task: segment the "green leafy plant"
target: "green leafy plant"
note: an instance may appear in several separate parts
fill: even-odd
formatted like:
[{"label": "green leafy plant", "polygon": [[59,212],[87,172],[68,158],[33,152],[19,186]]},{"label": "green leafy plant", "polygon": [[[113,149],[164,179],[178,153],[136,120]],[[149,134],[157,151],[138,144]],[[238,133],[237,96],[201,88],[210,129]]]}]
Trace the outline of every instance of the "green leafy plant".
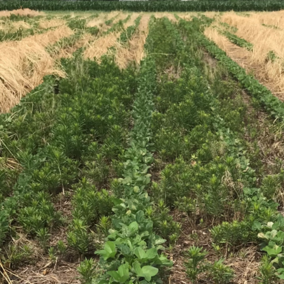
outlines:
[{"label": "green leafy plant", "polygon": [[95,263],[93,259],[85,259],[85,260],[81,262],[78,268],[79,269],[77,269],[81,276],[80,279],[83,283],[87,284],[91,284],[93,279],[95,275]]},{"label": "green leafy plant", "polygon": [[215,283],[222,284],[226,284],[231,283],[232,278],[233,280],[234,274],[233,269],[223,264],[224,259],[219,259],[221,260],[215,261],[210,267],[209,272],[210,278],[211,276]]},{"label": "green leafy plant", "polygon": [[48,232],[47,228],[43,228],[39,229],[36,233],[37,237],[38,238],[41,245],[46,251],[48,244],[48,243],[50,236],[49,232]]},{"label": "green leafy plant", "polygon": [[275,273],[275,269],[272,262],[271,261],[270,257],[264,255],[261,261],[261,265],[259,270],[261,275],[260,278],[262,284],[267,284],[274,283],[274,282],[276,279]]},{"label": "green leafy plant", "polygon": [[185,264],[186,268],[186,272],[189,279],[193,281],[193,283],[197,283],[198,275],[208,269],[207,264],[205,264],[205,259],[207,254],[208,254],[206,250],[202,250],[204,249],[198,247],[192,246],[187,252],[186,254],[189,259],[188,260]]},{"label": "green leafy plant", "polygon": [[1,227],[0,234],[0,244],[1,246],[4,242],[9,231],[9,224],[8,213],[7,215],[6,211],[1,211],[0,214],[0,229]]},{"label": "green leafy plant", "polygon": [[85,224],[83,220],[77,219],[73,219],[70,229],[67,235],[69,245],[74,248],[82,254],[87,254],[88,250],[92,248],[92,244],[91,237],[88,231],[88,226],[86,225]]},{"label": "green leafy plant", "polygon": [[245,48],[250,51],[254,50],[253,49],[253,44],[250,43],[234,34],[233,34],[228,31],[223,31],[222,34],[226,36],[231,42],[241,47]]}]

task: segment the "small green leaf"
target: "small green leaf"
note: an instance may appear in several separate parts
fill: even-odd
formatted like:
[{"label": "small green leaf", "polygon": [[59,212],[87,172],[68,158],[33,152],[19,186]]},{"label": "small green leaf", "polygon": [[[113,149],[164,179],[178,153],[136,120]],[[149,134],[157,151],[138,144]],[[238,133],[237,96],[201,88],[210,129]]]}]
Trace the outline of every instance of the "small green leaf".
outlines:
[{"label": "small green leaf", "polygon": [[167,241],[164,239],[160,238],[156,240],[155,241],[155,245],[159,245],[164,243]]},{"label": "small green leaf", "polygon": [[162,254],[159,258],[160,265],[161,264],[164,266],[172,266],[173,264],[173,262],[169,260],[166,256]]}]

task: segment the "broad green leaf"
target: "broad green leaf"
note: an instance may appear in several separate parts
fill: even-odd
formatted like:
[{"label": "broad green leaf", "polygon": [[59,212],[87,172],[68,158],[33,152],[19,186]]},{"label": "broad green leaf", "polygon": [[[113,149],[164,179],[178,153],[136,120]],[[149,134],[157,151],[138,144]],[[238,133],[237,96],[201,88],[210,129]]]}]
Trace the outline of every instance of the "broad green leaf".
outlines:
[{"label": "broad green leaf", "polygon": [[106,260],[109,258],[114,258],[116,254],[117,250],[115,246],[115,243],[110,241],[109,241],[107,242],[106,242],[103,250],[100,250],[95,253],[101,255],[102,255],[105,261]]},{"label": "broad green leaf", "polygon": [[140,262],[136,261],[133,263],[134,270],[136,274],[140,277],[144,277],[147,281],[151,281],[151,278],[157,274],[158,273],[158,269],[152,266],[144,266],[141,268]]},{"label": "broad green leaf", "polygon": [[122,265],[118,268],[118,272],[121,277],[123,280],[124,283],[128,278],[129,280],[129,266],[128,264],[124,264]]},{"label": "broad green leaf", "polygon": [[152,259],[156,257],[157,255],[157,250],[154,248],[152,248],[146,251],[146,255],[145,258],[150,259]]},{"label": "broad green leaf", "polygon": [[107,272],[115,281],[121,283],[125,283],[129,278],[129,271],[128,264],[124,264],[120,266],[119,265],[118,271],[111,271]]},{"label": "broad green leaf", "polygon": [[132,222],[128,227],[129,230],[131,235],[132,235],[138,231],[139,227],[139,226],[137,222]]},{"label": "broad green leaf", "polygon": [[135,273],[139,276],[141,273],[142,272],[140,263],[137,261],[136,260],[133,264],[133,266]]},{"label": "broad green leaf", "polygon": [[158,271],[158,269],[152,266],[143,266],[141,270],[140,276],[139,274],[138,276],[144,277],[147,281],[151,281],[151,278],[156,275],[157,275]]},{"label": "broad green leaf", "polygon": [[110,271],[106,273],[111,276],[115,281],[120,283],[120,278],[121,280],[120,274],[119,276],[118,272],[114,271]]},{"label": "broad green leaf", "polygon": [[267,246],[264,248],[263,247],[263,251],[266,251],[267,252],[269,256],[277,256],[280,252],[281,254],[282,248],[281,246],[274,245],[273,247]]},{"label": "broad green leaf", "polygon": [[280,279],[284,279],[284,268],[281,268],[277,269],[277,277]]},{"label": "broad green leaf", "polygon": [[138,258],[140,260],[144,259],[146,255],[145,251],[140,247],[139,247],[135,250],[135,254]]},{"label": "broad green leaf", "polygon": [[140,212],[139,210],[136,214],[136,219],[138,223],[140,223],[145,219],[144,212],[140,210]]},{"label": "broad green leaf", "polygon": [[131,251],[128,245],[124,244],[120,244],[122,245],[117,245],[117,248],[120,249],[123,255],[128,255],[132,252]]}]

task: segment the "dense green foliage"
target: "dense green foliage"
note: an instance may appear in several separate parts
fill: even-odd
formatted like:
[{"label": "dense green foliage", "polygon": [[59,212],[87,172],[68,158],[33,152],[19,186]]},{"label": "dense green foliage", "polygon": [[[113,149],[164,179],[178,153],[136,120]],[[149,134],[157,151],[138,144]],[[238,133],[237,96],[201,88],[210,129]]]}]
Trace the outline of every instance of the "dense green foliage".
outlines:
[{"label": "dense green foliage", "polygon": [[[67,251],[84,258],[79,267],[82,283],[114,284],[119,283],[135,284],[160,283],[167,281],[167,270],[172,264],[162,251],[173,252],[186,223],[186,233],[193,237],[199,230],[209,237],[206,246],[195,237],[194,244],[184,250],[186,275],[194,283],[204,279],[210,283],[229,284],[234,277],[234,268],[227,265],[228,250],[233,254],[253,243],[264,254],[258,274],[262,283],[275,283],[284,277],[284,246],[283,241],[284,217],[277,211],[284,203],[281,192],[284,185],[283,161],[272,155],[274,150],[261,148],[259,128],[270,129],[265,135],[271,144],[275,136],[283,137],[283,126],[271,123],[270,116],[283,120],[283,104],[263,86],[234,62],[203,34],[204,28],[213,21],[203,16],[187,22],[176,15],[178,22],[173,24],[168,18],[157,19],[151,16],[145,49],[148,55],[137,69],[130,66],[125,70],[119,70],[110,54],[101,58],[101,63],[84,60],[80,48],[72,58],[62,60],[66,78],[46,77],[43,83],[29,94],[9,113],[0,115],[0,239],[1,261],[15,265],[33,254],[28,246],[15,247],[11,241],[23,231],[28,238],[36,239],[52,261]],[[63,39],[47,49],[54,56],[61,48],[73,46],[84,31],[91,32],[86,26],[86,19],[73,18],[67,23],[75,32],[73,36]],[[142,17],[137,17],[134,25],[123,31],[119,39],[124,45],[136,30]],[[52,235],[60,226],[68,228],[63,240],[51,246]],[[131,17],[126,15],[125,19],[112,24],[106,32],[123,30],[123,24]],[[70,202],[69,215],[62,210],[61,202],[64,198]],[[261,108],[269,114],[260,124],[257,116]],[[244,100],[244,88],[251,97]],[[274,60],[273,54],[269,54],[270,60]],[[235,32],[230,28],[230,36]]]},{"label": "dense green foliage", "polygon": [[152,96],[155,89],[155,70],[153,62],[150,58],[143,61],[138,81],[138,92],[135,98],[132,115],[134,120],[134,125],[130,135],[130,146],[125,153],[125,157],[123,178],[116,181],[114,192],[118,199],[113,210],[115,214],[112,219],[112,226],[103,249],[96,252],[101,256],[101,269],[103,269],[103,273],[100,279],[95,282],[100,284],[107,283],[111,284],[118,283],[151,283],[162,283],[160,279],[162,275],[158,273],[160,268],[171,265],[167,258],[158,251],[164,248],[160,245],[166,241],[155,235],[153,231],[153,223],[148,214],[151,204],[146,190],[150,182],[150,176],[148,173],[149,166],[153,159],[150,149],[151,144],[149,143],[152,135],[150,126],[153,108]]},{"label": "dense green foliage", "polygon": [[[161,173],[161,178],[158,183],[153,183],[151,193],[157,205],[156,226],[160,233],[164,232],[168,235],[175,232],[174,225],[169,218],[166,223],[158,220],[163,212],[158,205],[163,203],[170,208],[184,211],[193,222],[198,224],[202,220],[200,227],[208,227],[211,222],[216,223],[210,231],[215,245],[229,244],[231,246],[245,245],[251,242],[261,243],[262,249],[268,253],[269,257],[264,259],[261,274],[263,281],[267,278],[271,281],[263,283],[273,283],[275,274],[282,279],[283,275],[282,255],[283,249],[280,237],[284,218],[277,210],[278,205],[274,200],[278,184],[283,182],[283,170],[276,170],[275,176],[258,170],[258,165],[253,161],[257,158],[257,145],[253,146],[256,157],[248,154],[248,147],[246,135],[243,129],[249,127],[244,119],[247,112],[245,106],[233,100],[223,100],[234,92],[233,82],[226,83],[222,80],[223,74],[215,74],[212,82],[212,75],[204,61],[202,48],[216,46],[204,37],[203,32],[204,19],[195,19],[190,22],[181,20],[177,30],[166,18],[161,22],[157,21],[155,28],[155,36],[152,43],[157,64],[161,66],[161,82],[158,86],[158,95],[156,99],[157,112],[154,113],[153,125],[154,141],[158,152],[156,156],[156,167],[167,164]],[[218,261],[214,271],[219,275],[216,283],[230,283],[230,273],[222,265],[222,261]],[[174,74],[181,68],[181,73],[177,79],[170,79],[162,73],[172,65]],[[193,280],[199,268],[190,264],[188,273]],[[210,275],[213,270],[208,269],[206,273]],[[234,77],[236,72],[244,69],[239,68],[233,73]],[[231,72],[230,66],[224,65]],[[166,54],[171,56],[164,60]],[[167,38],[162,42],[161,37]]]},{"label": "dense green foliage", "polygon": [[[45,82],[23,99],[20,104],[13,109],[11,114],[1,115],[1,161],[4,165],[0,168],[1,178],[1,242],[5,241],[5,236],[8,231],[8,224],[12,222],[21,224],[27,233],[44,237],[49,234],[49,229],[59,224],[62,220],[52,203],[55,196],[62,191],[70,190],[71,185],[85,177],[89,182],[93,180],[91,190],[96,195],[96,188],[100,188],[105,185],[108,177],[114,175],[115,160],[122,154],[126,140],[126,133],[129,123],[129,108],[132,100],[130,93],[135,90],[136,85],[132,70],[121,73],[112,61],[106,59],[100,66],[94,62],[84,63],[77,58],[64,62],[66,71],[71,75],[59,83],[53,78],[46,78]],[[93,207],[95,200],[91,200],[86,209],[74,209],[74,224],[79,218],[78,211],[83,219],[82,225],[89,226],[103,214],[100,210],[92,213],[92,217],[87,217],[83,211]],[[13,169],[4,166],[12,158],[19,166]],[[86,189],[80,196],[87,201],[88,192]],[[70,242],[76,246],[76,241],[73,233],[70,237]],[[88,187],[85,183],[76,187],[79,193],[81,187]],[[108,197],[97,195],[97,202]],[[106,205],[107,214],[111,213]],[[84,249],[79,248],[82,253]]]},{"label": "dense green foliage", "polygon": [[239,11],[247,11],[251,10],[260,11],[270,11],[284,9],[284,2],[280,0],[263,0],[239,1],[235,0],[231,1],[224,0],[212,1],[208,0],[196,1],[91,1],[77,1],[73,2],[69,1],[16,1],[12,1],[4,1],[0,2],[0,10],[10,10],[17,9],[20,7],[38,10],[96,10],[107,11],[116,10],[139,11],[181,11],[179,12],[188,11],[228,11],[232,10]]}]

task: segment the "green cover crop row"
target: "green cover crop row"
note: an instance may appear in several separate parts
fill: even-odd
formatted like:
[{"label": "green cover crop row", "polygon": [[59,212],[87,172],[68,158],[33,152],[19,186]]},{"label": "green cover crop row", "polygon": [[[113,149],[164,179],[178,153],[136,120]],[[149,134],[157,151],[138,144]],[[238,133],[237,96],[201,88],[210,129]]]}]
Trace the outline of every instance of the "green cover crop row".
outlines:
[{"label": "green cover crop row", "polygon": [[244,39],[237,36],[238,35],[233,34],[228,31],[220,31],[220,33],[224,35],[224,36],[228,38],[228,40],[237,45],[241,47],[245,48],[249,51],[252,51],[253,49],[253,44],[249,42]]},{"label": "green cover crop row", "polygon": [[[89,239],[84,237],[83,232],[88,233],[88,228],[95,226],[95,222],[103,215],[110,214],[109,205],[100,210],[99,205],[113,204],[110,198],[104,192],[96,193],[96,188],[102,189],[107,182],[110,174],[113,178],[119,166],[118,158],[122,153],[126,143],[126,134],[129,125],[130,109],[132,98],[131,92],[135,92],[136,85],[133,70],[121,72],[111,60],[102,60],[101,66],[95,62],[90,61],[82,63],[77,56],[73,59],[64,61],[65,71],[69,74],[69,78],[58,81],[52,77],[47,77],[44,82],[23,99],[11,112],[0,116],[1,155],[0,160],[0,250],[3,243],[8,243],[10,235],[15,233],[14,223],[22,226],[25,232],[31,236],[47,243],[52,228],[62,225],[62,216],[54,207],[54,198],[62,192],[70,191],[71,186],[76,188],[76,193],[74,197],[74,220],[70,227],[68,234],[68,244],[84,255],[92,247],[92,241],[85,246]],[[82,179],[91,182],[91,186],[78,182]],[[9,167],[8,163],[12,159],[17,166]],[[88,202],[88,196],[96,196]],[[84,192],[80,193],[80,188],[85,188]],[[84,203],[79,202],[83,197]]]},{"label": "green cover crop row", "polygon": [[179,12],[188,11],[228,11],[232,10],[237,11],[247,11],[251,10],[260,11],[270,11],[283,9],[284,5],[283,1],[277,0],[269,0],[265,1],[263,0],[241,1],[227,1],[221,0],[217,1],[110,1],[77,1],[73,2],[59,1],[0,1],[0,10],[10,10],[17,9],[21,7],[39,10],[97,10],[106,11],[117,10],[140,11],[181,11]]},{"label": "green cover crop row", "polygon": [[171,266],[172,263],[160,251],[164,249],[162,244],[166,241],[155,234],[153,226],[153,222],[149,214],[152,210],[151,208],[152,204],[147,192],[151,181],[151,176],[149,173],[150,166],[153,161],[152,146],[151,140],[153,135],[151,130],[152,114],[154,110],[153,98],[156,86],[156,70],[154,62],[149,55],[142,63],[138,79],[138,91],[136,94],[133,106],[132,117],[134,121],[134,125],[129,136],[129,147],[125,152],[124,156],[125,160],[124,165],[123,177],[115,181],[116,186],[114,192],[117,199],[116,204],[113,209],[112,226],[103,249],[96,252],[100,255],[100,267],[102,272],[95,283],[104,284],[126,283],[130,284],[139,283],[147,283],[151,284],[162,283],[162,272],[166,266]]},{"label": "green cover crop row", "polygon": [[[259,243],[261,250],[266,252],[260,271],[263,283],[279,283],[270,281],[276,277],[283,279],[283,216],[277,212],[277,203],[272,201],[275,190],[271,181],[283,180],[283,169],[272,176],[258,173],[258,167],[253,160],[258,159],[248,152],[244,135],[248,123],[244,116],[246,111],[243,105],[230,105],[233,98],[228,95],[235,96],[234,82],[224,81],[220,73],[214,80],[202,55],[206,52],[199,38],[203,35],[199,28],[202,21],[196,20],[188,22],[180,21],[177,28],[166,19],[156,20],[155,35],[150,43],[152,47],[151,51],[161,74],[161,82],[157,83],[157,95],[154,100],[156,109],[153,115],[152,122],[153,141],[156,150],[155,168],[160,169],[166,163],[159,180],[153,183],[150,192],[156,206],[154,217],[155,228],[162,237],[169,236],[169,241],[174,243],[177,238],[174,234],[179,232],[168,218],[169,214],[166,207],[184,212],[192,224],[192,230],[204,228],[206,233],[209,227],[213,243],[208,245],[218,249],[222,256],[224,243],[229,247],[245,247],[250,243]],[[199,248],[190,247],[186,264],[188,277],[195,282],[201,271],[206,273],[207,279],[213,279],[215,283],[231,283],[233,275],[232,270],[224,264],[222,258],[214,262],[205,259],[206,253],[202,254]],[[170,66],[174,76],[169,78],[164,73]],[[228,96],[228,100],[222,103],[222,96]],[[216,65],[217,73],[223,69]],[[198,260],[197,254],[204,257]],[[204,244],[201,240],[200,244],[204,249]],[[234,218],[238,213],[240,218]],[[176,79],[175,72],[179,73]],[[268,271],[273,273],[268,276]]]},{"label": "green cover crop row", "polygon": [[271,91],[261,84],[259,82],[254,76],[247,74],[244,68],[240,67],[239,65],[226,55],[226,53],[222,50],[213,42],[206,38],[206,37],[201,31],[203,30],[203,26],[211,22],[212,20],[204,16],[202,21],[195,18],[193,21],[197,30],[190,30],[196,34],[196,40],[201,45],[207,49],[209,53],[224,65],[227,69],[241,84],[248,92],[252,96],[264,107],[269,114],[278,119],[283,120],[284,118],[284,103],[272,94]]},{"label": "green cover crop row", "polygon": [[[222,90],[225,86],[229,86],[229,79],[212,82],[209,73],[204,72],[204,57],[198,58],[201,49],[210,45],[199,38],[204,38],[202,31],[203,20],[195,19],[189,22],[180,19],[179,27],[188,50],[186,58],[181,52],[181,61],[184,67],[184,74],[189,73],[185,82],[179,80],[177,84],[171,84],[161,87],[166,98],[159,98],[158,103],[162,108],[161,114],[157,115],[156,129],[161,133],[156,137],[161,149],[166,149],[160,152],[162,156],[166,157],[172,154],[172,159],[176,155],[175,163],[166,167],[162,173],[162,181],[153,187],[158,197],[165,196],[169,206],[173,204],[186,212],[192,220],[201,213],[203,220],[222,216],[220,224],[213,226],[210,232],[215,244],[244,245],[249,242],[260,243],[260,250],[265,252],[260,269],[262,283],[278,283],[274,276],[284,280],[283,257],[283,230],[284,218],[277,210],[279,205],[275,201],[275,188],[272,184],[283,180],[283,169],[277,170],[275,176],[262,171],[260,184],[257,184],[258,166],[253,163],[253,157],[245,149],[247,144],[245,131],[241,134],[242,125],[249,128],[247,119],[242,122],[245,112],[243,108],[227,108],[233,98],[222,104],[222,91],[227,96],[231,88]],[[218,283],[230,283],[228,270],[217,276],[215,273],[222,270],[220,265],[217,270],[208,268],[212,278]],[[194,281],[200,267],[193,265],[194,256],[189,251],[190,260],[186,263],[188,276]],[[230,185],[223,180],[229,172],[234,189],[230,197]],[[238,220],[230,217],[230,212],[240,211],[243,217]],[[221,70],[223,66],[235,77],[236,72],[232,72],[229,65],[223,64],[214,68]],[[186,99],[173,103],[168,102],[184,95]],[[187,87],[187,92],[179,90],[183,87]],[[167,138],[168,133],[173,133],[171,138]],[[268,106],[270,101],[266,101],[264,106]],[[163,111],[168,104],[168,111]],[[174,92],[178,96],[171,96]]]}]

